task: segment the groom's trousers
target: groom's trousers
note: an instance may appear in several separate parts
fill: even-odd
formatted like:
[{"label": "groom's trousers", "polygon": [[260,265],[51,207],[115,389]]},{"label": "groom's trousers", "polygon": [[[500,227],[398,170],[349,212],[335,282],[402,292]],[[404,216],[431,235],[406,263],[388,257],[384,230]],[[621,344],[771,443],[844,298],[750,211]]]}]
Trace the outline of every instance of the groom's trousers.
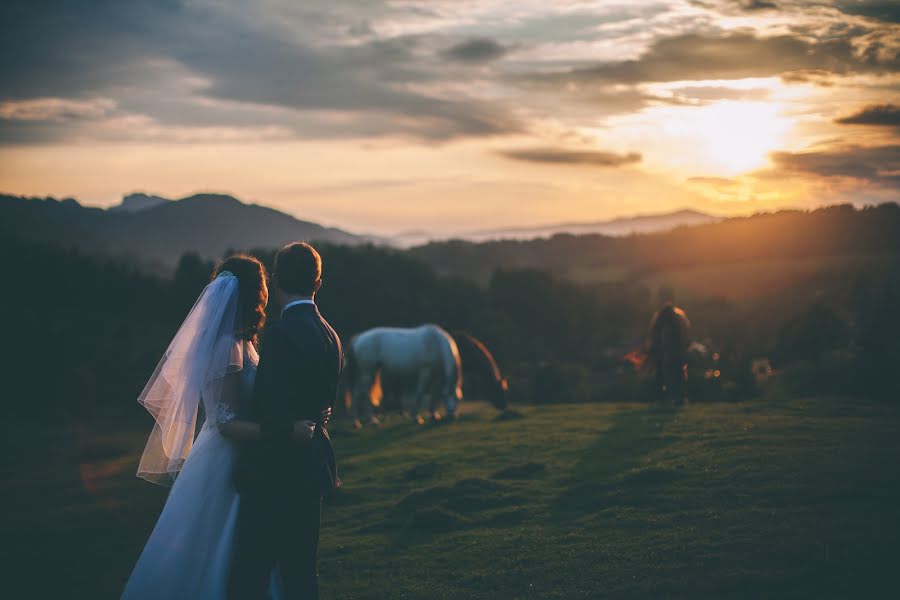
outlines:
[{"label": "groom's trousers", "polygon": [[236,532],[236,547],[229,585],[229,600],[246,600],[267,599],[271,573],[278,564],[286,600],[318,600],[317,557],[321,512],[321,495],[317,489],[266,494],[241,493]]}]

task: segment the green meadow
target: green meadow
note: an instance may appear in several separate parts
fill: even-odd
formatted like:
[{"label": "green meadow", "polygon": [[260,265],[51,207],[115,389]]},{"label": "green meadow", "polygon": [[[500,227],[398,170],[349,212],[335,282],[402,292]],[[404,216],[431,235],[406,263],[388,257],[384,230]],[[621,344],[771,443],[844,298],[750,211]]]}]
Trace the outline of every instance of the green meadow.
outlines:
[{"label": "green meadow", "polygon": [[[333,429],[345,487],[326,503],[320,553],[321,590],[324,599],[697,598],[808,598],[899,597],[900,588],[900,407],[839,398],[764,399],[740,404],[695,404],[677,410],[634,404],[528,406],[501,413],[481,404],[467,405],[457,423],[419,426],[391,416],[380,429]],[[4,424],[2,558],[7,598],[117,598],[165,500],[166,491],[136,478],[133,473],[150,424],[102,420],[62,426]]]}]

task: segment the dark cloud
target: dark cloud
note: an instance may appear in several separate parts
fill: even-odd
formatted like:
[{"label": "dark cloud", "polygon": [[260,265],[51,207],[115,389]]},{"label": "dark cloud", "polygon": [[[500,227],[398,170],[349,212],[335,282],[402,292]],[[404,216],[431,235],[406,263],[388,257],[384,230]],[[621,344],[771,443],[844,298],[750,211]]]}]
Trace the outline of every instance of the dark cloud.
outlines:
[{"label": "dark cloud", "polygon": [[838,8],[846,14],[861,16],[892,23],[900,23],[900,5],[896,1],[892,2],[857,0],[851,0],[847,1],[842,1],[837,3]]},{"label": "dark cloud", "polygon": [[[441,81],[442,71],[421,58],[434,52],[420,51],[418,37],[376,39],[350,46],[314,46],[285,31],[263,26],[235,11],[217,11],[214,6],[170,0],[102,0],[33,2],[11,0],[0,7],[0,53],[20,59],[0,61],[0,101],[47,97],[69,98],[115,96],[123,113],[140,112],[161,123],[183,123],[190,114],[206,126],[256,124],[266,119],[253,106],[279,107],[297,112],[328,111],[345,115],[327,126],[320,123],[307,128],[303,115],[280,115],[277,125],[302,128],[304,134],[319,137],[342,137],[355,134],[377,136],[397,135],[433,141],[523,132],[524,125],[506,108],[460,94],[435,96],[411,88]],[[173,97],[141,100],[141,92],[151,96],[175,77],[197,79],[198,90],[172,90]],[[0,138],[22,138],[29,126],[0,122]],[[190,109],[185,106],[202,97],[233,103],[231,108],[213,105]],[[61,138],[70,133],[62,123],[56,128]],[[242,102],[247,110],[235,109]]]},{"label": "dark cloud", "polygon": [[620,62],[608,62],[561,72],[532,74],[527,77],[557,84],[573,85],[610,84],[636,84],[646,82],[764,77],[799,71],[844,74],[863,72],[900,72],[900,64],[895,60],[884,60],[874,53],[857,54],[850,38],[837,38],[818,41],[788,34],[763,38],[747,32],[711,34],[686,34],[657,40],[639,59]]},{"label": "dark cloud", "polygon": [[449,59],[460,62],[471,63],[486,63],[501,58],[507,51],[506,47],[488,38],[473,38],[455,45],[446,50],[443,54]]},{"label": "dark cloud", "polygon": [[707,9],[714,9],[726,13],[733,13],[736,11],[756,11],[774,9],[778,8],[776,3],[765,0],[720,0],[716,1],[704,0],[691,0],[691,4]]},{"label": "dark cloud", "polygon": [[8,57],[0,62],[1,98],[28,98],[46,96],[68,97],[91,94],[114,83],[121,85],[139,85],[147,80],[147,62],[161,56],[155,45],[167,41],[165,36],[160,40],[159,31],[176,32],[183,10],[179,2],[167,0],[85,0],[81,2],[9,0],[0,3],[0,55]]},{"label": "dark cloud", "polygon": [[775,3],[765,0],[738,0],[739,6],[745,10],[753,11],[773,9],[777,9],[778,7]]},{"label": "dark cloud", "polygon": [[826,150],[795,153],[785,152],[776,152],[771,155],[772,160],[778,170],[784,172],[804,174],[820,177],[845,177],[867,181],[874,184],[892,187],[900,187],[900,178],[897,174],[900,170],[900,144],[867,147],[855,146]]},{"label": "dark cloud", "polygon": [[800,69],[802,70],[789,71],[781,73],[780,76],[781,80],[786,83],[811,83],[823,87],[829,87],[834,85],[834,74],[829,71],[821,69]]},{"label": "dark cloud", "polygon": [[610,152],[583,150],[573,150],[542,147],[535,148],[499,151],[499,154],[507,158],[515,160],[540,163],[610,167],[618,167],[640,162],[642,158],[641,154],[637,153],[618,154]]},{"label": "dark cloud", "polygon": [[868,125],[900,127],[900,106],[892,104],[879,104],[865,107],[859,111],[841,118],[836,119],[836,122],[842,124],[853,124]]}]

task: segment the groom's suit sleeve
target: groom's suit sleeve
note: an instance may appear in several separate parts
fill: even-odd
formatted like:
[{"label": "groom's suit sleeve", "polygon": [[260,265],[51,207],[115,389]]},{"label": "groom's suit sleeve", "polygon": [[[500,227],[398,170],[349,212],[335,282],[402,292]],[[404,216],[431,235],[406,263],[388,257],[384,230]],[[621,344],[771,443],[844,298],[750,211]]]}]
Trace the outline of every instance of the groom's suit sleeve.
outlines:
[{"label": "groom's suit sleeve", "polygon": [[264,336],[253,394],[253,405],[260,416],[259,420],[261,442],[277,445],[290,442],[293,434],[293,420],[288,409],[288,399],[297,392],[293,388],[291,373],[296,367],[296,352],[292,347],[287,332],[276,325]]}]

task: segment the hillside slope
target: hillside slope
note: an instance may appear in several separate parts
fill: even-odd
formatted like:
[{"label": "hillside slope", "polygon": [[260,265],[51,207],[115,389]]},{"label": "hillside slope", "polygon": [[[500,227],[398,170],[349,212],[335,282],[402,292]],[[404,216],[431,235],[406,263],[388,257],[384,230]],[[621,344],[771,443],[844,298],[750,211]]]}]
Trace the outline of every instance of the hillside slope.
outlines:
[{"label": "hillside slope", "polygon": [[[632,404],[602,404],[519,408],[502,416],[483,406],[464,404],[460,422],[438,427],[422,427],[392,418],[382,429],[333,430],[344,489],[325,505],[320,554],[322,597],[347,600],[552,599],[603,598],[825,598],[884,597],[897,587],[897,541],[900,536],[900,414],[895,406],[819,398],[689,406],[679,412]],[[6,441],[30,450],[6,455],[17,467],[2,484],[7,505],[0,535],[18,550],[11,558],[7,594],[32,597],[117,597],[160,511],[166,491],[136,478],[133,473],[151,423],[105,422],[58,430],[15,423],[3,428]]]}]

